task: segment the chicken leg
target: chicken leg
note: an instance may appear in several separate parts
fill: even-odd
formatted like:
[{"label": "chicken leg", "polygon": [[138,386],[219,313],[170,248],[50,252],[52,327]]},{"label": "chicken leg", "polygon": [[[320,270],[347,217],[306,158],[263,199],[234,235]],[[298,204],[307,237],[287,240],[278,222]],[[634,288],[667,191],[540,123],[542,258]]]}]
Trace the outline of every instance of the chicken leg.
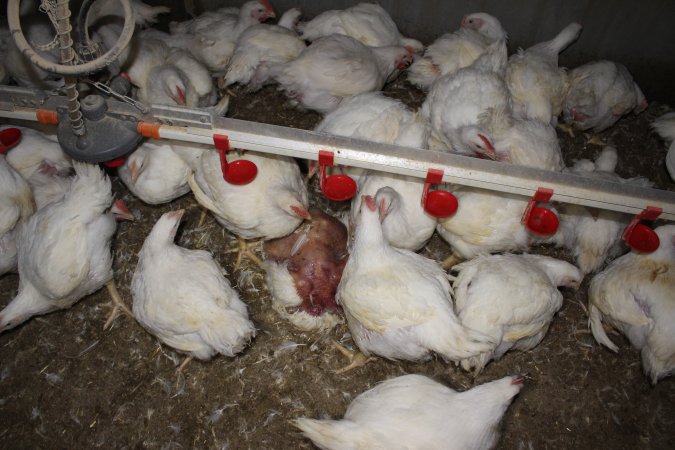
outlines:
[{"label": "chicken leg", "polygon": [[111,302],[108,304],[113,308],[107,319],[104,325],[103,329],[106,330],[110,327],[117,316],[120,310],[132,317],[133,317],[132,313],[127,307],[124,303],[116,287],[114,280],[110,280],[106,285],[106,287],[111,298]]},{"label": "chicken leg", "polygon": [[444,270],[448,270],[449,269],[463,260],[463,258],[458,255],[454,253],[453,253],[445,259],[441,264]]},{"label": "chicken leg", "polygon": [[245,258],[249,259],[259,266],[261,266],[262,262],[254,252],[254,248],[259,245],[261,241],[256,241],[250,242],[245,240],[241,238],[237,238],[239,244],[235,247],[225,252],[228,253],[232,253],[237,252],[237,259],[235,265],[235,271],[240,269],[241,261]]},{"label": "chicken leg", "polygon": [[341,374],[349,371],[356,368],[363,366],[373,359],[372,357],[368,357],[360,351],[351,351],[346,348],[333,340],[333,346],[343,354],[349,358],[350,364],[334,372],[337,374]]}]

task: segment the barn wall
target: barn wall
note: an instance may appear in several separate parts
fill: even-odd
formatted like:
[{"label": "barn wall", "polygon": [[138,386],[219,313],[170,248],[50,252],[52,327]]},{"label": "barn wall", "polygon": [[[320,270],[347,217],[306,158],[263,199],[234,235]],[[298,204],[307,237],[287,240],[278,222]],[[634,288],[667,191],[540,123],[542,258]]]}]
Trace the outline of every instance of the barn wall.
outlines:
[{"label": "barn wall", "polygon": [[[580,39],[561,55],[561,66],[572,67],[598,59],[609,59],[625,64],[629,69],[649,100],[659,100],[675,107],[675,90],[670,86],[675,80],[675,0],[573,0],[418,0],[380,0],[380,4],[390,13],[402,32],[427,44],[442,34],[457,28],[464,14],[483,11],[497,16],[510,35],[509,46],[511,51],[550,38],[571,21],[578,21],[585,26]],[[270,0],[276,11],[280,13],[291,7],[301,7],[304,19],[310,18],[327,9],[341,9],[357,4],[359,0]],[[238,6],[245,1],[203,0],[186,0],[198,12],[227,5]],[[174,4],[174,14],[177,18],[186,11],[182,0],[175,0],[164,4]]]}]

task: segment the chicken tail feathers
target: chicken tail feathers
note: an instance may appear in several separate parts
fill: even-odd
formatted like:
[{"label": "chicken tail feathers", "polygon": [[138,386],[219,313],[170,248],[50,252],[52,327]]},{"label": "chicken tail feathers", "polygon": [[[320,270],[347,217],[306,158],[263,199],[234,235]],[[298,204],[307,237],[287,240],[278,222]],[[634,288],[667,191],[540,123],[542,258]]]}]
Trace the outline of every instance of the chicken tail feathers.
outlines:
[{"label": "chicken tail feathers", "polygon": [[581,32],[582,27],[579,23],[573,22],[567,26],[554,38],[546,43],[546,49],[553,55],[557,55],[568,46],[577,39]]},{"label": "chicken tail feathers", "polygon": [[589,323],[591,327],[592,334],[597,342],[607,347],[614,352],[618,352],[618,347],[610,340],[606,333],[602,324],[602,313],[595,305],[591,304],[589,310]]},{"label": "chicken tail feathers", "polygon": [[201,329],[199,333],[203,340],[219,353],[229,357],[233,357],[242,350],[255,335],[255,329],[251,321],[237,312],[232,310],[225,310],[220,314],[214,315],[209,324]]},{"label": "chicken tail feathers", "polygon": [[313,441],[315,445],[323,449],[356,448],[367,448],[368,446],[355,445],[359,443],[366,444],[362,436],[362,431],[360,426],[354,422],[349,420],[341,420],[337,421],[329,420],[319,420],[304,418],[298,418],[293,424],[302,431],[303,435]]},{"label": "chicken tail feathers", "polygon": [[440,75],[440,70],[431,60],[424,58],[417,58],[409,68],[408,71],[408,78],[409,82],[424,90],[428,90],[433,83]]},{"label": "chicken tail feathers", "polygon": [[664,140],[671,141],[675,141],[675,113],[669,113],[662,116],[657,119],[652,123],[652,127]]}]

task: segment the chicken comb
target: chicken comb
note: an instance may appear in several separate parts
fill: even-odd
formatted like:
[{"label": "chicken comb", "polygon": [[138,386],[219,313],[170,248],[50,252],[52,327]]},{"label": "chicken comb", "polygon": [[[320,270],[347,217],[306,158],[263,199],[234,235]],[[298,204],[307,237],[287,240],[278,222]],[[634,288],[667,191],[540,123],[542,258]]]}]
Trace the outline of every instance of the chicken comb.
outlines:
[{"label": "chicken comb", "polygon": [[0,154],[5,154],[20,142],[22,137],[22,134],[20,129],[14,127],[10,128],[7,128],[1,131],[0,132]]},{"label": "chicken comb", "polygon": [[273,8],[269,0],[258,0],[259,3],[266,9],[271,12],[273,12]]}]

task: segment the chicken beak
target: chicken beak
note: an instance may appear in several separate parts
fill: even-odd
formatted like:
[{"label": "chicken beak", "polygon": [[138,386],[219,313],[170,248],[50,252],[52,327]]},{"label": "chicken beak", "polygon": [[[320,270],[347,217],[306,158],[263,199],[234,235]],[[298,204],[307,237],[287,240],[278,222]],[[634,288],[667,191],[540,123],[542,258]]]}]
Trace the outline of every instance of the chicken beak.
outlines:
[{"label": "chicken beak", "polygon": [[516,376],[518,377],[514,377],[511,382],[511,385],[523,385],[525,380],[523,376]]},{"label": "chicken beak", "polygon": [[181,87],[177,86],[176,87],[176,92],[175,101],[176,101],[178,105],[185,106],[186,104],[186,99],[185,92]]},{"label": "chicken beak", "polygon": [[116,199],[113,204],[110,211],[118,221],[126,220],[133,221],[136,219],[133,215],[128,209],[121,199]]},{"label": "chicken beak", "polygon": [[172,220],[174,220],[178,223],[180,222],[183,216],[185,211],[184,209],[180,209],[180,210],[171,211],[167,213],[166,212],[166,217]]},{"label": "chicken beak", "polygon": [[131,177],[131,183],[135,185],[140,174],[139,168],[137,164],[135,158],[129,165],[129,170]]},{"label": "chicken beak", "polygon": [[290,208],[295,215],[305,220],[311,220],[311,216],[307,210],[302,206],[294,205],[290,207]]},{"label": "chicken beak", "polygon": [[483,155],[493,160],[497,160],[496,151],[493,145],[487,137],[481,134],[478,134],[479,139],[482,141],[487,151]]}]

